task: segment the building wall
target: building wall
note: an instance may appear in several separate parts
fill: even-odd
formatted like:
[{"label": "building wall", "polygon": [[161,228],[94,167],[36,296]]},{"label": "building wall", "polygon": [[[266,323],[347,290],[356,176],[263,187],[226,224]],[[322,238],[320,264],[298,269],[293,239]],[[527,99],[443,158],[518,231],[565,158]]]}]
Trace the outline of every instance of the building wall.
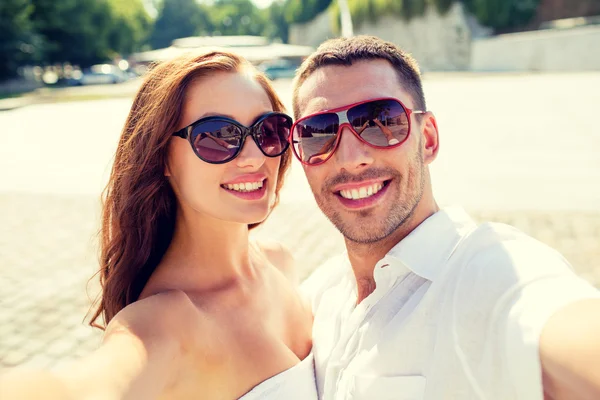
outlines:
[{"label": "building wall", "polygon": [[424,16],[412,19],[408,22],[397,17],[384,17],[375,23],[367,23],[355,29],[355,34],[368,34],[377,36],[397,44],[402,48],[410,52],[417,60],[423,70],[462,70],[467,69],[469,65],[471,41],[471,29],[465,12],[461,3],[455,3],[445,15],[440,15],[434,7],[429,7]]},{"label": "building wall", "polygon": [[600,70],[600,26],[592,25],[563,30],[544,30],[501,35],[493,37],[474,40],[472,50],[471,69],[477,71],[581,71]]},{"label": "building wall", "polygon": [[537,23],[559,19],[600,15],[600,1],[596,0],[541,0],[535,17],[534,18],[534,23]]},{"label": "building wall", "polygon": [[328,11],[326,10],[309,22],[302,24],[294,24],[290,26],[288,41],[291,44],[318,47],[319,44],[326,40],[337,36],[333,31],[332,17]]},{"label": "building wall", "polygon": [[[458,70],[491,71],[555,71],[600,70],[600,25],[591,25],[568,29],[552,29],[491,36],[491,30],[481,26],[464,8],[462,3],[455,3],[446,15],[440,15],[431,7],[423,17],[415,18],[407,22],[397,17],[384,17],[375,23],[367,23],[355,28],[354,33],[375,35],[395,43],[413,54],[424,71],[454,71]],[[317,47],[322,41],[334,36],[331,17],[327,11],[306,24],[292,26],[290,32],[290,43]],[[547,10],[555,10],[556,14],[544,11],[544,19],[552,15],[566,15],[559,6],[562,0],[543,0]],[[589,0],[572,0],[589,11]]]}]

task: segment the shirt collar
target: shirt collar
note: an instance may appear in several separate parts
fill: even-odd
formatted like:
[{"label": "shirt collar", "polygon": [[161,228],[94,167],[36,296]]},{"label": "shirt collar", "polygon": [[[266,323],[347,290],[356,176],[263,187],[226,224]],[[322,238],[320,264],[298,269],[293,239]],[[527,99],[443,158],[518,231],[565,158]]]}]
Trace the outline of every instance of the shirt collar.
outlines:
[{"label": "shirt collar", "polygon": [[448,207],[440,210],[425,220],[407,236],[391,249],[386,256],[386,261],[398,261],[416,274],[430,281],[434,280],[459,244],[477,225],[467,213],[460,207]]}]

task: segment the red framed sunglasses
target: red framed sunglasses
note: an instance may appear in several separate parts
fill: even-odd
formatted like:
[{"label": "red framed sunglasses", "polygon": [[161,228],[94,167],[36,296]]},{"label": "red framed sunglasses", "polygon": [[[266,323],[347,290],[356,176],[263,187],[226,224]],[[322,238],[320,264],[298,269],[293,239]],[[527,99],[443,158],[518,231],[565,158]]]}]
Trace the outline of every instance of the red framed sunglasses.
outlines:
[{"label": "red framed sunglasses", "polygon": [[290,135],[290,141],[295,155],[301,163],[312,166],[324,163],[334,154],[339,145],[342,129],[347,126],[360,141],[372,147],[380,149],[386,149],[398,147],[408,139],[411,129],[411,114],[424,114],[426,111],[409,109],[400,100],[393,98],[378,98],[348,105],[334,109],[311,114],[299,119],[293,124]]}]

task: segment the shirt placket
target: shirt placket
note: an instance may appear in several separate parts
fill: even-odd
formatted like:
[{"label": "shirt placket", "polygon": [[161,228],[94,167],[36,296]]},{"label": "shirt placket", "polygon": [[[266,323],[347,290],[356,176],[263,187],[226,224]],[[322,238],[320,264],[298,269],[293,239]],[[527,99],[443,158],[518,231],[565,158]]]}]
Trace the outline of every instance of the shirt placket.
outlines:
[{"label": "shirt placket", "polygon": [[376,284],[376,290],[360,303],[351,313],[345,326],[342,328],[340,337],[331,355],[330,361],[326,371],[325,388],[324,386],[325,399],[344,399],[351,398],[352,386],[352,380],[345,373],[350,366],[359,349],[360,337],[360,328],[362,324],[366,322],[366,318],[372,315],[371,311],[383,297],[387,294],[393,283],[388,271],[386,262],[383,260],[376,265],[374,272],[374,277]]}]

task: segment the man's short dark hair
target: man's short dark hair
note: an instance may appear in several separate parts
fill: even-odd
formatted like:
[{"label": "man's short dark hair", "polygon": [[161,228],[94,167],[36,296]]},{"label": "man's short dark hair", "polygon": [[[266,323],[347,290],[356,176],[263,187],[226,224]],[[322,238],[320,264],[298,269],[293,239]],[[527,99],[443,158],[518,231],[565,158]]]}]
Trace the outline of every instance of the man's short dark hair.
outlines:
[{"label": "man's short dark hair", "polygon": [[319,68],[333,65],[350,66],[359,61],[383,59],[388,61],[394,68],[400,82],[413,98],[416,109],[426,110],[426,105],[422,87],[421,76],[418,65],[414,58],[394,44],[373,36],[355,36],[357,37],[331,39],[322,43],[315,52],[304,61],[298,70],[293,85],[293,111],[296,118],[300,115],[298,100],[299,88],[309,76]]}]

